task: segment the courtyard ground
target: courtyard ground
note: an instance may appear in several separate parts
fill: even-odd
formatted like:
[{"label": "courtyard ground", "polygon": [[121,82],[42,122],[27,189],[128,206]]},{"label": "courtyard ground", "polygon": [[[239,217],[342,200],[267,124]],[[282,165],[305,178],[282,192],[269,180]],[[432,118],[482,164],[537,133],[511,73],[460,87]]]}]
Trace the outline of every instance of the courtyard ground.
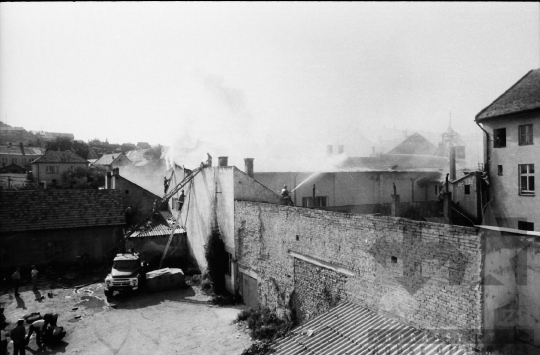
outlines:
[{"label": "courtyard ground", "polygon": [[[58,325],[63,326],[67,333],[61,343],[38,352],[34,335],[26,350],[28,354],[94,354],[99,355],[148,354],[239,354],[251,345],[250,337],[241,326],[231,323],[244,306],[215,306],[210,303],[210,297],[200,290],[198,286],[189,286],[183,289],[154,293],[143,292],[139,295],[119,296],[107,300],[103,292],[102,275],[95,275],[72,281],[69,286],[58,284],[49,280],[41,280],[38,291],[33,292],[30,285],[26,285],[20,289],[20,297],[14,298],[13,289],[1,291],[0,302],[8,323],[7,330],[12,330],[17,319],[28,313],[38,312],[42,315],[49,312],[59,313]],[[8,354],[13,354],[13,347],[11,342],[8,347]]]}]

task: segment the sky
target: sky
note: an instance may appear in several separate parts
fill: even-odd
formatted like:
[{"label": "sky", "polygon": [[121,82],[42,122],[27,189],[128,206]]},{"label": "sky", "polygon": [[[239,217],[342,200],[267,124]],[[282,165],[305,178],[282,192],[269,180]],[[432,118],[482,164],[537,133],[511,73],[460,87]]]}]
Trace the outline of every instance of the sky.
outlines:
[{"label": "sky", "polygon": [[12,126],[21,126],[26,129],[73,133],[76,139],[88,140],[96,138],[116,143],[143,141],[181,147],[193,146],[197,140],[211,142],[216,155],[256,152],[275,151],[308,153],[315,143],[322,145],[383,135],[386,128],[440,132],[446,129],[451,115],[453,128],[464,135],[476,131],[474,116],[529,71],[540,67],[540,5],[536,3],[365,3],[288,3],[199,3],[192,2],[124,3],[85,2],[81,3],[0,3],[0,120]]}]

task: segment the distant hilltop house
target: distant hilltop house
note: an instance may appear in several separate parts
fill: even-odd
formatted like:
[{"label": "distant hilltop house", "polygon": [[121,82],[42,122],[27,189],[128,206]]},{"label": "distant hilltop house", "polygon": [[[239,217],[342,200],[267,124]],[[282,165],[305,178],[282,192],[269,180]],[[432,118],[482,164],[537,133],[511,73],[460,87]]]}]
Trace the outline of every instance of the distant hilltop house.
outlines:
[{"label": "distant hilltop house", "polygon": [[38,131],[34,130],[30,132],[32,133],[38,137],[45,141],[50,141],[60,137],[65,137],[71,139],[69,140],[74,140],[74,135],[70,133],[60,133],[54,132]]},{"label": "distant hilltop house", "polygon": [[25,173],[31,170],[31,162],[42,155],[42,149],[37,147],[26,147],[21,143],[17,145],[8,144],[6,145],[0,145],[0,156],[1,170],[10,173]]},{"label": "distant hilltop house", "polygon": [[55,186],[59,184],[61,178],[61,174],[67,171],[72,171],[78,167],[88,167],[89,162],[72,151],[47,151],[46,153],[32,162],[32,169],[33,177],[40,183],[44,182],[45,184]]},{"label": "distant hilltop house", "polygon": [[537,210],[540,205],[540,197],[536,190],[536,170],[540,169],[540,68],[529,72],[476,116],[475,120],[485,131],[487,138],[484,142],[486,165],[490,183],[489,196],[496,221],[499,227],[503,227],[531,231],[540,231],[540,215]]},{"label": "distant hilltop house", "polygon": [[100,158],[93,162],[93,165],[98,165],[102,166],[107,167],[108,171],[112,171],[113,169],[131,164],[131,160],[127,156],[120,152],[121,153],[105,154]]}]

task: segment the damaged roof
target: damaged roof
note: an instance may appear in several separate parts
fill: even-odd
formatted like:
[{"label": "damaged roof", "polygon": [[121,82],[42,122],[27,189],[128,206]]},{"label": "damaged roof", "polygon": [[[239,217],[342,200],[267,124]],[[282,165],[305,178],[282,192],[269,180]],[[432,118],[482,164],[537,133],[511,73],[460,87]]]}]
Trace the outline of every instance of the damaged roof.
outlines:
[{"label": "damaged roof", "polygon": [[516,83],[500,96],[492,103],[481,111],[476,117],[476,121],[480,121],[492,118],[539,109],[540,109],[540,69],[536,69],[530,71]]},{"label": "damaged roof", "polygon": [[314,318],[302,326],[297,328],[288,336],[276,342],[276,355],[305,355],[350,354],[384,354],[388,355],[409,354],[417,354],[424,353],[428,354],[465,355],[465,351],[431,336],[427,333],[405,325],[391,319],[375,313],[365,308],[348,302],[344,302],[329,311]]},{"label": "damaged roof", "polygon": [[[161,236],[169,236],[175,223],[175,220],[172,215],[169,211],[161,211],[160,213],[161,217],[156,221],[150,221],[144,229],[139,231],[135,231],[129,238],[139,238]],[[179,234],[186,233],[184,229],[179,226],[175,228],[174,234]]]},{"label": "damaged roof", "polygon": [[96,190],[92,189],[82,190],[50,190],[0,191],[0,232],[6,232],[53,229],[78,228],[104,226],[125,225],[125,218],[123,208],[121,191],[113,190]]}]

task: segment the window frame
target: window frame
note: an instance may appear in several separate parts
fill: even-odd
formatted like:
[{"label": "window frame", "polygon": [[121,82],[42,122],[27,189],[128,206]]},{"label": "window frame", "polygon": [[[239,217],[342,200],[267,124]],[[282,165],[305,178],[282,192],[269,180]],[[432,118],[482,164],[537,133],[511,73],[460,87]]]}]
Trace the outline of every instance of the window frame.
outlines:
[{"label": "window frame", "polygon": [[[524,196],[535,196],[535,187],[534,168],[534,164],[518,164],[518,177],[519,195]],[[525,179],[527,189],[524,189],[522,183],[524,177]],[[526,172],[522,172],[524,166],[525,168]],[[532,189],[530,189],[531,181],[532,183]]]},{"label": "window frame", "polygon": [[505,176],[503,175],[504,173],[503,165],[499,165],[497,166],[498,172],[497,171],[498,175],[499,176]]},{"label": "window frame", "polygon": [[[493,131],[493,148],[505,148],[506,146],[506,127],[502,128],[494,129]],[[504,132],[504,141],[501,141],[500,137],[502,132]]]},{"label": "window frame", "polygon": [[520,146],[527,145],[532,145],[534,144],[533,139],[533,124],[527,124],[523,125],[519,125],[518,128],[518,141]]}]

